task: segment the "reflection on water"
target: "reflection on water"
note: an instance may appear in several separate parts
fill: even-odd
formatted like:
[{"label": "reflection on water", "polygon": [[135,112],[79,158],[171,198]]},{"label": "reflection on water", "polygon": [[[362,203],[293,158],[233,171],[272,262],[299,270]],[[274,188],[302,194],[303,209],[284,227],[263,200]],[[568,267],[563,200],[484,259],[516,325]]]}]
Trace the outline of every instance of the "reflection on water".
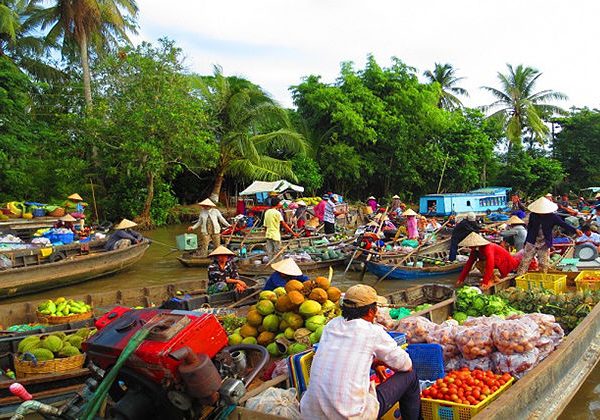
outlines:
[{"label": "reflection on water", "polygon": [[[206,268],[185,268],[176,259],[178,252],[172,248],[155,242],[150,247],[142,259],[131,269],[112,276],[60,289],[14,299],[13,301],[25,301],[94,292],[129,287],[154,285],[207,277]],[[598,366],[588,378],[578,393],[559,420],[573,419],[578,420],[600,419],[600,366]],[[175,244],[176,235],[184,233],[186,226],[181,225],[160,228],[146,233],[146,236],[166,244]],[[344,267],[338,267],[334,272],[333,283],[343,291],[359,281],[360,273],[354,272],[343,273]],[[380,294],[385,294],[401,288],[427,283],[427,281],[409,281],[385,280],[377,285],[377,289]],[[434,283],[452,285],[456,279],[457,273],[446,277],[436,277]],[[367,273],[363,279],[363,283],[374,284],[377,277]],[[327,275],[325,271],[316,274]],[[6,301],[1,303],[10,303]]]}]

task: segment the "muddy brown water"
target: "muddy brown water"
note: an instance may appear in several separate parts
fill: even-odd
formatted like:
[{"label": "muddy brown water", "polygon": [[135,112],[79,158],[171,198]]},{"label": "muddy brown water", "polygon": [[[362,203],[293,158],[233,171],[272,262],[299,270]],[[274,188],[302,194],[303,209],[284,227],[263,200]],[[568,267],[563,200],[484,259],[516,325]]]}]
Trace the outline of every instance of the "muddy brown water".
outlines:
[{"label": "muddy brown water", "polygon": [[[172,250],[175,246],[175,236],[184,233],[186,226],[180,225],[160,228],[145,233],[148,237],[174,247],[162,245],[156,242],[150,247],[142,259],[134,267],[112,276],[77,285],[19,298],[13,299],[14,302],[57,297],[129,287],[155,285],[184,280],[207,277],[206,269],[200,268],[185,268],[176,259],[178,252]],[[575,397],[561,416],[559,420],[583,420],[600,419],[600,364],[587,379]],[[359,281],[360,273],[354,272],[343,273],[344,267],[338,267],[334,272],[333,283],[344,290]],[[388,293],[398,289],[431,282],[422,280],[414,281],[385,280],[377,285],[377,289],[380,294]],[[436,277],[434,283],[450,285],[455,282],[457,274],[444,277]],[[367,284],[372,284],[376,281],[376,277],[367,273],[362,281]],[[327,275],[326,271],[317,274]],[[1,303],[10,303],[9,300]]]}]

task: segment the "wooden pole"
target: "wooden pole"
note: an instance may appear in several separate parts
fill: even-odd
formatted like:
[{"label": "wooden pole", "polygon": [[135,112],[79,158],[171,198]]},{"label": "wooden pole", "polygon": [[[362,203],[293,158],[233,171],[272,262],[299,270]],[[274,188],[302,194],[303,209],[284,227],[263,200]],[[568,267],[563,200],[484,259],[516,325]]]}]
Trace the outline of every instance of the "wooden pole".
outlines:
[{"label": "wooden pole", "polygon": [[449,157],[449,153],[447,153],[447,155],[445,159],[439,182],[438,184],[437,193],[438,194],[440,193],[442,182],[444,175],[447,163]]},{"label": "wooden pole", "polygon": [[91,177],[90,179],[90,183],[93,201],[94,208],[96,220],[96,223],[99,223],[99,219],[96,201],[95,197],[95,193],[93,183]]},{"label": "wooden pole", "polygon": [[[373,254],[369,254],[364,264],[360,277],[359,282],[362,282],[364,278],[367,268],[368,263],[370,260]],[[378,234],[384,222],[387,215],[388,206],[386,206],[385,210],[381,215],[381,220],[374,234]]]}]

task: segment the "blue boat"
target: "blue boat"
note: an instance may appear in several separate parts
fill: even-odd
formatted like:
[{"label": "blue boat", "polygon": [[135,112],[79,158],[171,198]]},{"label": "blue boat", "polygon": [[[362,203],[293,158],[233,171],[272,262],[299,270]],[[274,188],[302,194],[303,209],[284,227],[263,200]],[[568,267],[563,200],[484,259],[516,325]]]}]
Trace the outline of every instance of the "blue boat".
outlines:
[{"label": "blue boat", "polygon": [[[416,257],[410,257],[398,267],[394,267],[403,257],[390,258],[380,261],[371,261],[367,262],[367,270],[379,278],[387,275],[387,279],[410,280],[440,276],[461,272],[467,261],[444,262],[444,258],[448,255],[447,251],[433,253],[421,255]],[[392,272],[388,274],[392,268]],[[420,263],[424,264],[421,267]]]},{"label": "blue boat", "polygon": [[488,187],[474,190],[464,193],[431,194],[420,197],[419,206],[419,213],[440,216],[470,212],[480,213],[500,211],[507,209],[509,202],[508,194],[511,188],[505,187]]}]

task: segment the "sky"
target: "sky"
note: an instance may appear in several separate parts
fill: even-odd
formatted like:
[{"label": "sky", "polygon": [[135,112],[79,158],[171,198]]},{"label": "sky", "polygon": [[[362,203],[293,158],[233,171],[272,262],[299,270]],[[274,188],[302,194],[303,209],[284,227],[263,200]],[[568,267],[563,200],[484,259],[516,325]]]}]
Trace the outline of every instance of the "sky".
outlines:
[{"label": "sky", "polygon": [[417,70],[419,76],[436,63],[449,63],[457,69],[457,76],[466,77],[459,84],[470,92],[470,98],[462,98],[465,105],[474,107],[491,103],[493,99],[481,86],[497,86],[497,72],[506,70],[506,64],[523,64],[540,70],[543,74],[538,80],[537,90],[550,89],[565,93],[570,98],[558,104],[566,108],[573,106],[580,107],[600,108],[600,90],[596,80],[600,65],[599,41],[600,37],[600,2],[592,0],[557,1],[553,0],[456,0],[452,1],[376,0],[367,1],[345,0],[266,0],[244,1],[222,0],[216,1],[194,0],[139,0],[139,34],[131,38],[134,42],[153,41],[166,36],[184,50],[185,63],[189,70],[203,74],[210,74],[214,65],[220,65],[226,75],[242,76],[261,86],[284,106],[293,107],[289,87],[301,83],[303,77],[314,74],[322,76],[322,82],[333,83],[339,74],[341,61],[353,61],[357,69],[363,68],[368,54],[373,54],[380,65],[389,66],[391,57],[396,57]]}]

